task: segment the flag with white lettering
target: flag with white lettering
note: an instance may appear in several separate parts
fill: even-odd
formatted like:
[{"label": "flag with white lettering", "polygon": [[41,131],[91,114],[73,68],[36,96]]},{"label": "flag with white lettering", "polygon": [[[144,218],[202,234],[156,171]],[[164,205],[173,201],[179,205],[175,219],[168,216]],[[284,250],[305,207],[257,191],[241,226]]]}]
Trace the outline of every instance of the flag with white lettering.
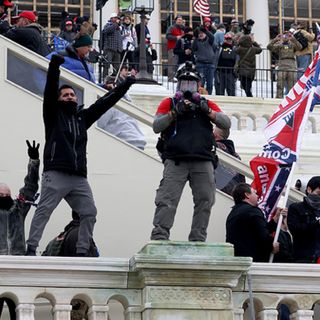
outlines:
[{"label": "flag with white lettering", "polygon": [[267,124],[264,132],[268,142],[263,148],[262,152],[250,161],[250,167],[254,174],[254,179],[252,186],[257,192],[259,199],[259,206],[265,214],[267,218],[271,218],[271,214],[275,210],[281,194],[284,188],[291,169],[292,164],[297,161],[299,153],[303,131],[308,117],[309,111],[313,107],[316,96],[320,93],[320,87],[318,86],[319,78],[320,58],[318,49],[312,62],[304,74],[285,97]]},{"label": "flag with white lettering", "polygon": [[209,0],[194,0],[193,3],[194,8],[195,12],[196,12],[202,16],[206,17],[210,17],[210,7],[208,1]]}]

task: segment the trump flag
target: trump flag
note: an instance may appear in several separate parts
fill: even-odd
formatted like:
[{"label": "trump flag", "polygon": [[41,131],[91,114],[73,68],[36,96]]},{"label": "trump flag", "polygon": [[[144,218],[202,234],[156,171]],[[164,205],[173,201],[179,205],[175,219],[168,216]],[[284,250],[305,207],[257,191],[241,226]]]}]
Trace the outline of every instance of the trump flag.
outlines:
[{"label": "trump flag", "polygon": [[303,131],[310,111],[317,102],[320,91],[318,83],[319,81],[319,70],[320,66],[318,49],[312,62],[304,74],[285,97],[267,124],[264,132],[267,140],[267,144],[263,148],[262,152],[250,161],[250,167],[254,174],[254,179],[252,186],[257,192],[259,199],[259,207],[264,213],[267,219],[271,218],[272,214],[276,208],[282,192],[286,184],[293,163],[297,161],[299,153]]}]

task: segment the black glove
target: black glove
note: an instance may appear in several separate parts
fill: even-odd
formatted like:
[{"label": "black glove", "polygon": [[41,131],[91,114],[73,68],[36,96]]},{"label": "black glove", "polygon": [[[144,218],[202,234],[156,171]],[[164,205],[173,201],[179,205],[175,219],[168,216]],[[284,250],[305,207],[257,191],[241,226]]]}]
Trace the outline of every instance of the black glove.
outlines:
[{"label": "black glove", "polygon": [[29,141],[30,140],[26,140],[26,141],[28,148],[28,154],[29,158],[35,160],[39,159],[39,145],[40,147],[39,143],[36,145],[34,140],[33,139],[33,143],[32,147]]},{"label": "black glove", "polygon": [[175,111],[177,115],[181,115],[187,112],[189,108],[185,103],[184,101],[181,101],[177,102],[174,106],[174,111]]},{"label": "black glove", "polygon": [[136,83],[136,81],[135,77],[131,76],[128,76],[123,83],[125,85],[129,87],[134,84]]},{"label": "black glove", "polygon": [[50,63],[51,63],[51,65],[58,67],[65,62],[65,60],[63,56],[58,54],[53,54],[55,55],[52,55]]},{"label": "black glove", "polygon": [[211,108],[209,108],[208,103],[206,99],[201,99],[200,102],[199,108],[203,113],[207,114],[211,113]]}]

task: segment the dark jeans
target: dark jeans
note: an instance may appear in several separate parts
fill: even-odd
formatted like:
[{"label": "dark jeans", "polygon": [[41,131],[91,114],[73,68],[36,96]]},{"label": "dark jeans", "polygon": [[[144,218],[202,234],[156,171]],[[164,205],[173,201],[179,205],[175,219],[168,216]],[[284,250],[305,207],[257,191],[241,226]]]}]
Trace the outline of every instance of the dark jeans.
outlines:
[{"label": "dark jeans", "polygon": [[216,70],[215,81],[215,85],[216,95],[225,95],[225,91],[227,91],[228,96],[235,96],[235,77],[232,69],[218,69]]},{"label": "dark jeans", "polygon": [[213,82],[215,70],[215,68],[214,64],[212,64],[197,62],[196,65],[196,70],[200,73],[201,77],[201,85],[204,87],[206,83],[206,90],[207,90],[209,95],[213,94],[212,93],[213,87]]},{"label": "dark jeans", "polygon": [[247,97],[253,97],[251,90],[252,88],[252,83],[254,79],[254,77],[239,75],[241,76],[239,76],[242,89],[245,91]]}]

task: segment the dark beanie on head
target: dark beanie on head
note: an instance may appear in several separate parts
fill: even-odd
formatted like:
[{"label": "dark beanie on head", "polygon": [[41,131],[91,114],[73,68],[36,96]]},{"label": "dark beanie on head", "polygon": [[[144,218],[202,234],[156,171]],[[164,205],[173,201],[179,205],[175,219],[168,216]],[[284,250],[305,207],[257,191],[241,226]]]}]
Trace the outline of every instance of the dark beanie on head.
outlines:
[{"label": "dark beanie on head", "polygon": [[76,48],[87,46],[93,45],[92,44],[93,42],[91,37],[88,35],[86,34],[79,37],[80,38],[75,39],[73,46]]}]

